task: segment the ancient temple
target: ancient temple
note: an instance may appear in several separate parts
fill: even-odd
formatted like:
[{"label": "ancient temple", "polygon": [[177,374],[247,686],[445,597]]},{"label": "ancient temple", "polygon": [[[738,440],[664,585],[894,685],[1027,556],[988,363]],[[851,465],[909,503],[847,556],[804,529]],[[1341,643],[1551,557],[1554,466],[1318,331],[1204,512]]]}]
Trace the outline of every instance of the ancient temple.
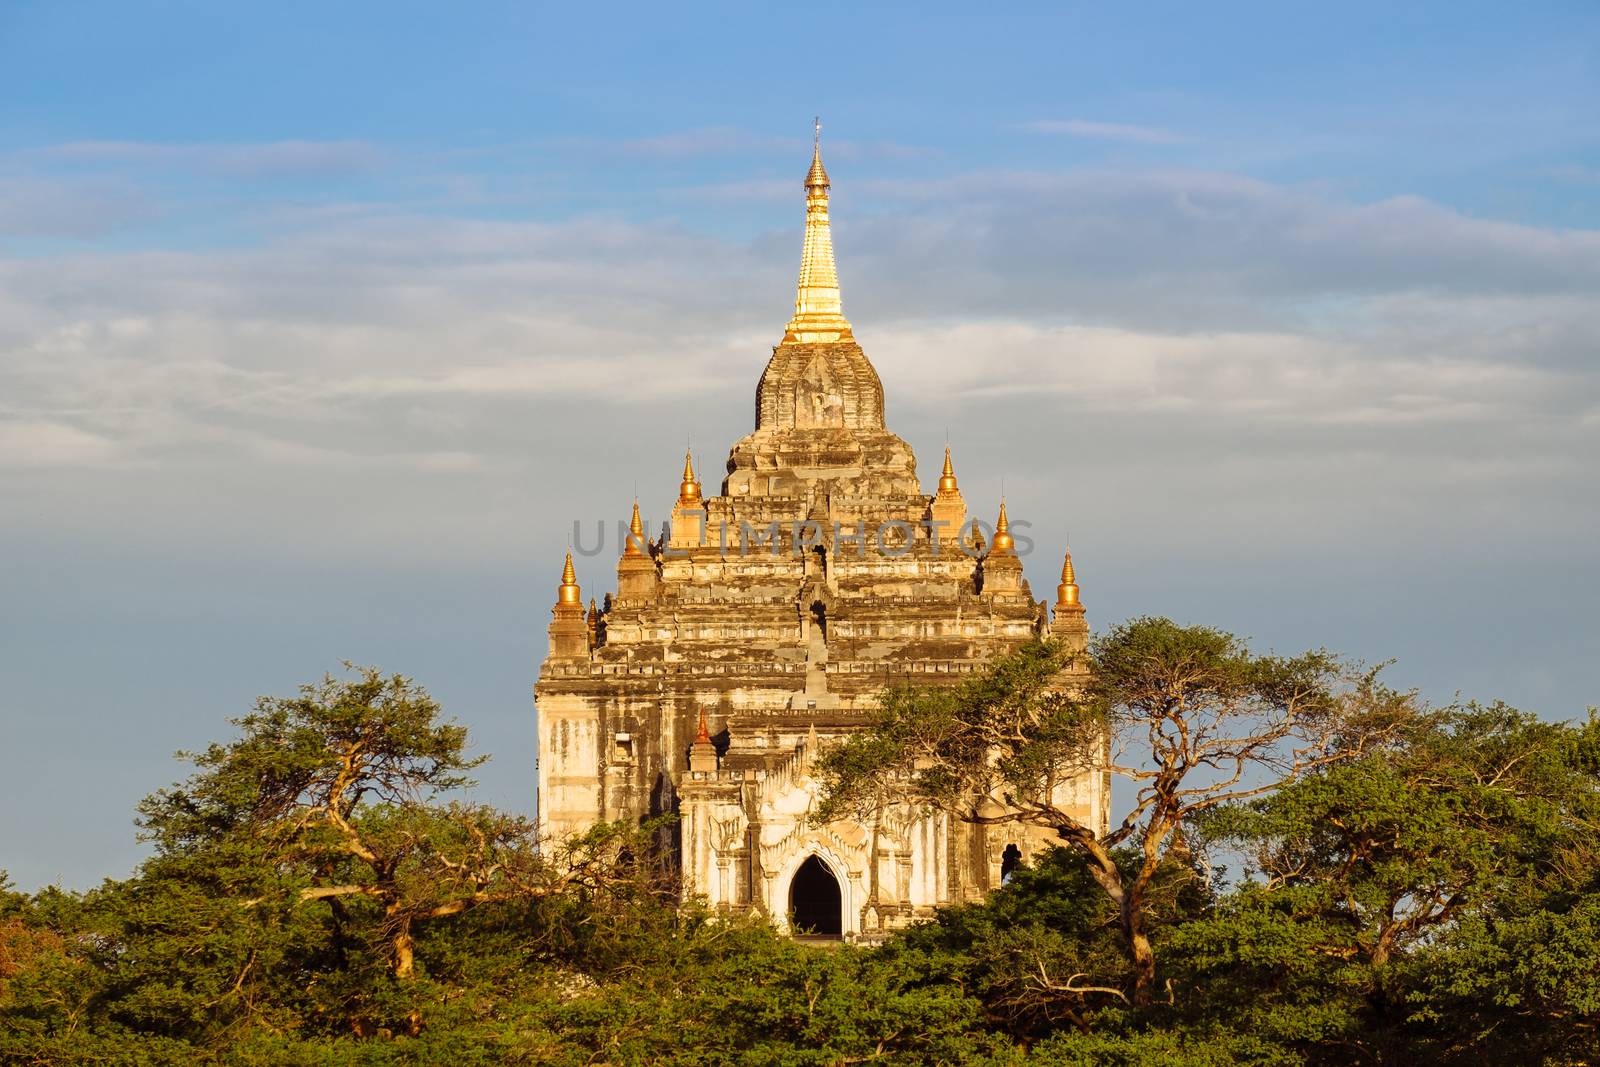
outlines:
[{"label": "ancient temple", "polygon": [[[910,444],[886,428],[883,385],[843,315],[828,212],[830,182],[817,145],[805,180],[806,224],[795,310],[756,387],[755,429],[731,447],[719,493],[707,497],[687,456],[670,519],[657,539],[647,536],[636,501],[613,592],[586,610],[569,551],[549,629],[549,652],[535,688],[539,719],[538,813],[542,831],[559,837],[602,821],[678,812],[677,829],[665,846],[681,872],[684,895],[724,908],[758,910],[783,925],[824,935],[869,938],[996,887],[1011,868],[1054,842],[1049,833],[1019,825],[973,826],[893,801],[868,819],[822,823],[810,817],[818,793],[811,766],[821,747],[868,722],[881,691],[900,682],[952,683],[1043,630],[1080,649],[1089,634],[1069,554],[1053,608],[1032,599],[1002,501],[988,536],[971,520],[947,449],[935,494],[923,493]],[[1107,819],[1102,775],[1064,780],[1057,798],[1097,827]]]}]

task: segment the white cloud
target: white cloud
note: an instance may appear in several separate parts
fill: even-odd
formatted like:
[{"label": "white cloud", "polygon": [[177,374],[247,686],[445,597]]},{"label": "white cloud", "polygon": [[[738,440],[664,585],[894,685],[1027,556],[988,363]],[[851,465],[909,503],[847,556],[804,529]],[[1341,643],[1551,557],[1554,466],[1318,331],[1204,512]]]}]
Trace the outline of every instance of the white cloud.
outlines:
[{"label": "white cloud", "polygon": [[0,418],[0,467],[31,468],[98,466],[114,461],[118,454],[118,446],[112,441],[63,422],[43,419],[30,419],[10,421]]},{"label": "white cloud", "polygon": [[380,164],[383,155],[374,143],[356,140],[324,141],[292,140],[258,143],[173,143],[107,140],[65,142],[35,150],[32,154],[46,161],[93,165],[169,166],[229,177],[252,178],[324,177],[372,170]]},{"label": "white cloud", "polygon": [[597,138],[572,138],[560,143],[571,147],[617,154],[663,159],[702,158],[711,155],[737,154],[755,151],[795,151],[801,143],[798,139],[773,137],[730,127],[712,127],[650,136],[609,140]]},{"label": "white cloud", "polygon": [[[1520,521],[1576,530],[1591,497],[1578,456],[1600,452],[1600,381],[1592,356],[1600,315],[1586,288],[1600,273],[1595,235],[1475,220],[1414,199],[1366,206],[1223,174],[989,175],[854,191],[874,208],[835,214],[847,310],[887,386],[891,425],[913,437],[950,428],[1042,501],[1067,477],[1106,530],[1159,521],[1162,497],[1203,510],[1209,486],[1226,486],[1230,507],[1293,538],[1305,523],[1342,531],[1358,513],[1416,539],[1426,508],[1503,524],[1513,499]],[[362,553],[425,553],[443,537],[468,538],[485,558],[516,554],[527,530],[612,512],[689,432],[707,468],[748,424],[748,398],[788,310],[799,237],[791,230],[740,243],[672,226],[593,217],[540,224],[407,216],[391,209],[324,216],[261,247],[181,252],[81,253],[0,262],[0,418],[6,426],[0,488],[30,523],[85,524],[116,499],[120,533],[276,543],[286,514],[316,515],[302,552],[332,552],[330,537]]]},{"label": "white cloud", "polygon": [[1317,328],[1323,320],[1359,321],[1358,302],[1418,294],[1464,297],[1589,298],[1600,289],[1600,231],[1538,227],[1474,218],[1419,198],[1403,197],[1367,204],[1344,202],[1319,191],[1206,172],[1088,171],[1064,174],[990,173],[933,182],[878,182],[871,191],[875,199],[898,207],[840,224],[841,273],[850,296],[854,275],[895,315],[934,305],[959,314],[1075,317],[1164,329]]},{"label": "white cloud", "polygon": [[149,220],[158,214],[155,204],[133,185],[105,178],[41,178],[0,175],[0,236],[40,238],[86,238],[100,236],[133,223]]},{"label": "white cloud", "polygon": [[1056,395],[1065,411],[1129,416],[1186,411],[1239,420],[1358,425],[1436,423],[1442,426],[1513,418],[1563,409],[1571,392],[1593,387],[1576,376],[1511,362],[1487,363],[1473,358],[1421,357],[1389,347],[1382,338],[1364,342],[1275,333],[1158,334],[1122,329],[990,321],[874,331],[876,361],[901,380],[900,395],[930,400],[946,394],[985,397]]},{"label": "white cloud", "polygon": [[1582,184],[1600,183],[1600,167],[1587,166],[1573,163],[1560,165],[1548,168],[1540,173],[1544,176],[1567,182]]}]

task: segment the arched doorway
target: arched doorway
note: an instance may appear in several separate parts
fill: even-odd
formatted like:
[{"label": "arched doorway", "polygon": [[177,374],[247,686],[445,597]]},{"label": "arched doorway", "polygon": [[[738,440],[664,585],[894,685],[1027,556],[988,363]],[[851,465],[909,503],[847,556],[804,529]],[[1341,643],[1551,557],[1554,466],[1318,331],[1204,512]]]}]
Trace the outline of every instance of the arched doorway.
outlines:
[{"label": "arched doorway", "polygon": [[826,864],[817,855],[811,855],[800,865],[790,884],[789,901],[790,925],[793,933],[821,937],[842,937],[842,902],[839,882]]}]

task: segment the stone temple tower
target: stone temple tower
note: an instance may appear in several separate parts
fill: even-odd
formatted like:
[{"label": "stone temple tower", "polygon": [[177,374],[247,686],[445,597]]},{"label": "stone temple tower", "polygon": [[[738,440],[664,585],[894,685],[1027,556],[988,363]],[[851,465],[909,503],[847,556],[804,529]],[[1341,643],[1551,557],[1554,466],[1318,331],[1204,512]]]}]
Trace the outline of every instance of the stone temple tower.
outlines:
[{"label": "stone temple tower", "polygon": [[[585,610],[569,552],[550,626],[550,650],[534,689],[539,715],[538,811],[542,831],[559,837],[597,822],[677,812],[677,829],[663,843],[679,867],[685,897],[766,914],[782,925],[851,938],[869,938],[996,887],[1011,867],[1054,842],[1044,831],[1017,825],[973,827],[892,799],[873,818],[822,823],[810,817],[818,793],[811,766],[820,748],[868,722],[882,690],[897,683],[953,683],[1042,631],[1081,649],[1089,635],[1069,554],[1053,610],[1032,598],[1002,502],[988,544],[970,518],[947,447],[936,493],[922,492],[911,446],[886,428],[883,385],[843,314],[828,212],[830,182],[817,146],[805,182],[806,226],[795,310],[756,387],[755,430],[732,445],[719,494],[707,497],[687,456],[670,520],[659,539],[648,539],[635,502],[630,534],[617,563],[616,592]],[[1057,798],[1095,827],[1107,821],[1104,778],[1097,774],[1065,781]]]}]

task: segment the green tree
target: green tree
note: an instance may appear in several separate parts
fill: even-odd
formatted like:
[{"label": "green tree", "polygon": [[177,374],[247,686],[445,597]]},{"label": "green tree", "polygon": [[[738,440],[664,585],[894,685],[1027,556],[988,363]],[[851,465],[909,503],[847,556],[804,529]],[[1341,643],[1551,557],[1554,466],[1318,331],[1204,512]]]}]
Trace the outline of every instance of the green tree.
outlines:
[{"label": "green tree", "polygon": [[201,769],[184,784],[155,794],[142,805],[142,825],[164,855],[189,855],[214,848],[240,835],[274,864],[296,869],[310,883],[298,890],[301,902],[364,896],[381,906],[393,974],[408,979],[414,968],[415,926],[487,902],[545,890],[549,868],[534,855],[531,824],[480,805],[438,803],[439,794],[471,783],[465,773],[483,761],[466,755],[466,729],[441,720],[438,704],[410,680],[365,668],[344,679],[329,677],[290,698],[262,698],[252,713],[234,721],[243,736],[189,756]]},{"label": "green tree", "polygon": [[[411,680],[363,668],[304,688],[293,698],[262,698],[251,713],[235,720],[239,736],[190,756],[199,769],[183,783],[150,796],[141,806],[141,824],[157,850],[135,877],[82,895],[40,894],[26,917],[34,934],[56,936],[72,966],[49,975],[36,966],[37,997],[5,995],[17,1018],[31,1011],[43,1036],[76,1027],[221,1048],[264,1032],[418,1033],[427,1015],[460,994],[469,971],[489,968],[487,947],[512,958],[501,973],[525,964],[541,949],[540,934],[596,914],[605,895],[652,891],[647,872],[617,864],[619,853],[640,845],[635,829],[605,826],[541,856],[530,824],[521,818],[449,799],[481,760],[467,755],[465,729],[444,720],[437,704]],[[449,924],[459,943],[427,942],[444,975],[430,976],[417,947],[433,925]],[[514,939],[497,932],[513,919],[531,924]],[[459,921],[481,910],[493,912],[479,925]]]},{"label": "green tree", "polygon": [[[1254,654],[1236,637],[1205,627],[1183,627],[1164,619],[1139,619],[1110,629],[1091,643],[1085,664],[1057,645],[1034,641],[958,687],[906,687],[887,694],[875,725],[824,754],[820,766],[828,788],[822,814],[864,809],[891,782],[973,824],[1022,821],[1050,828],[1086,858],[1091,876],[1115,907],[1131,974],[1132,1002],[1148,1003],[1155,993],[1157,969],[1146,913],[1149,889],[1168,860],[1183,856],[1183,826],[1212,807],[1263,794],[1316,768],[1352,758],[1383,743],[1411,713],[1409,697],[1382,689],[1371,672],[1357,672],[1327,652],[1313,651],[1290,657]],[[1059,783],[1076,775],[1110,773],[1132,784],[1135,794],[1123,818],[1108,828],[1091,825],[1060,796]],[[1124,845],[1136,850],[1138,862],[1126,871],[1116,855]]]},{"label": "green tree", "polygon": [[[603,825],[541,857],[525,822],[451,799],[473,766],[464,735],[414,683],[364,670],[255,707],[233,741],[208,747],[190,779],[147,800],[141,817],[158,850],[134,877],[84,893],[11,891],[0,876],[0,1063],[122,1065],[630,1064],[1100,1064],[1259,1065],[1600,1063],[1600,718],[1579,726],[1547,723],[1500,705],[1426,711],[1322,653],[1287,659],[1258,656],[1218,632],[1141,619],[1104,636],[1083,665],[1040,643],[953,690],[902,690],[886,698],[883,721],[829,756],[837,807],[903,785],[975,822],[1025,818],[1057,830],[1063,843],[981,902],[953,907],[875,947],[798,945],[759,919],[682,906],[647,856],[655,826]],[[1133,784],[1133,815],[1107,827],[1080,827],[1052,800],[1062,776],[1108,765]],[[1162,982],[1141,995],[1129,910]]]},{"label": "green tree", "polygon": [[1431,1062],[1501,1062],[1545,1056],[1550,1063],[1592,1062],[1600,1013],[1600,952],[1593,937],[1600,919],[1600,791],[1584,754],[1600,731],[1593,721],[1584,730],[1547,722],[1498,704],[1450,709],[1421,718],[1384,754],[1332,766],[1255,801],[1213,810],[1202,822],[1210,846],[1240,850],[1252,875],[1203,919],[1175,931],[1171,953],[1213,999],[1205,1010],[1236,1012],[1247,1027],[1302,1047],[1323,1062],[1403,1062],[1424,1054]]}]

